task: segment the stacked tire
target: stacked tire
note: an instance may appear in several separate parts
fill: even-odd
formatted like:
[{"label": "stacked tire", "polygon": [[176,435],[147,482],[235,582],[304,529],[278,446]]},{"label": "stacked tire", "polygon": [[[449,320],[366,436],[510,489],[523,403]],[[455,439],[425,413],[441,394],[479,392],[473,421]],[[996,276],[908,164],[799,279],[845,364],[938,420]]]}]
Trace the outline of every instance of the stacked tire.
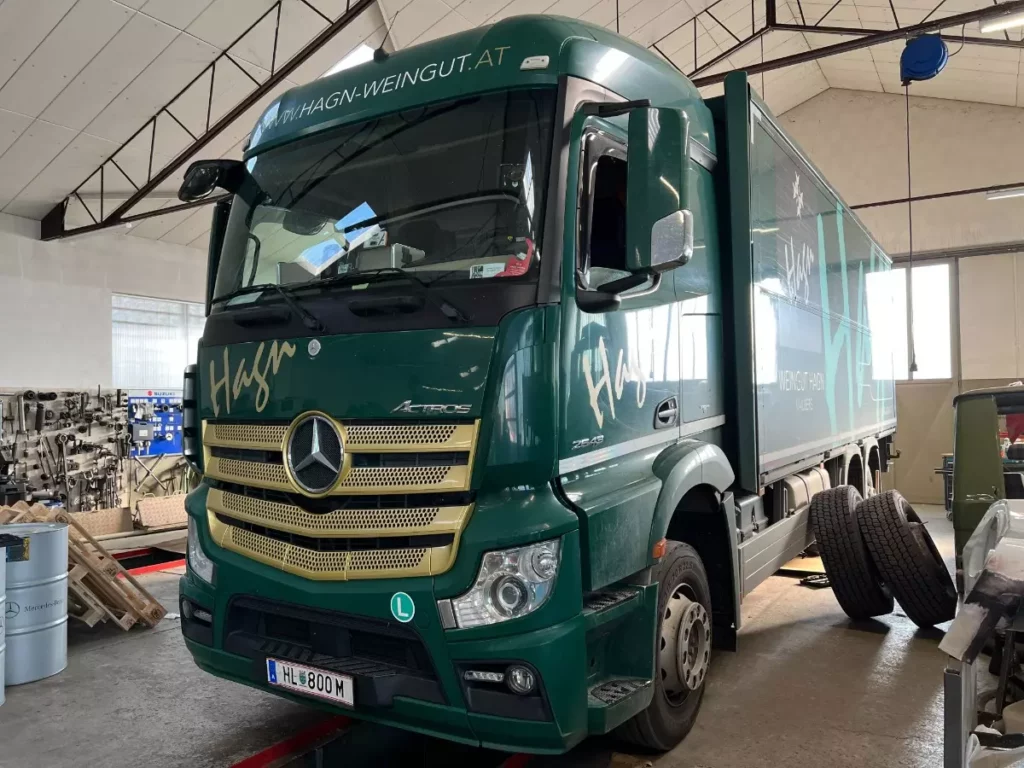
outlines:
[{"label": "stacked tire", "polygon": [[817,494],[811,501],[810,518],[824,567],[838,602],[850,619],[863,620],[893,612],[895,598],[910,619],[923,628],[953,619],[958,597],[948,571],[924,524],[908,502],[897,491],[886,491],[863,500],[857,490],[849,486],[840,486]]}]

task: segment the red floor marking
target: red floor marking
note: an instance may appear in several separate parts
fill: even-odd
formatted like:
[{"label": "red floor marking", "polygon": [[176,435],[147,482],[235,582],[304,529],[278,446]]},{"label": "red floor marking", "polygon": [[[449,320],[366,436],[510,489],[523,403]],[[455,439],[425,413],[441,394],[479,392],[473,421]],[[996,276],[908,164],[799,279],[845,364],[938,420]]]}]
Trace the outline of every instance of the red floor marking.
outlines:
[{"label": "red floor marking", "polygon": [[522,753],[518,753],[509,757],[506,761],[501,764],[500,768],[522,768],[528,764],[532,759],[532,755]]},{"label": "red floor marking", "polygon": [[138,549],[130,550],[114,553],[113,557],[119,560],[152,554],[153,550],[147,547]]},{"label": "red floor marking", "polygon": [[281,759],[290,756],[295,755],[321,739],[346,726],[350,723],[350,718],[343,716],[336,716],[301,731],[291,737],[269,747],[260,752],[234,764],[230,768],[264,768]]},{"label": "red floor marking", "polygon": [[185,559],[180,559],[143,566],[127,570],[127,573],[136,576],[156,572],[164,571],[179,567],[183,567],[187,564]]}]

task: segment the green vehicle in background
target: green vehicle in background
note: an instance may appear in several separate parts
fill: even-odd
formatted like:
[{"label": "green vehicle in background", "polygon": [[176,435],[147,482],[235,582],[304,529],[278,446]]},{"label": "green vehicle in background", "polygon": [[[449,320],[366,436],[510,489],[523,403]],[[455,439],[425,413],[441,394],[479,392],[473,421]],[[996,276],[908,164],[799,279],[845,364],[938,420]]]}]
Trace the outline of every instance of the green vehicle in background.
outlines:
[{"label": "green vehicle in background", "polygon": [[1024,435],[1024,387],[1018,386],[982,389],[962,393],[954,398],[954,450],[951,466],[938,471],[952,475],[951,511],[954,530],[958,573],[961,568],[961,558],[964,546],[991,505],[1002,499],[1024,499],[1024,445],[1015,441]]},{"label": "green vehicle in background", "polygon": [[743,597],[809,544],[808,502],[829,485],[852,484],[867,494],[887,466],[896,423],[891,352],[882,344],[891,306],[887,257],[752,93],[742,73],[729,75],[723,96],[707,100],[665,60],[601,28],[558,17],[519,17],[402,51],[287,92],[260,117],[242,161],[201,161],[189,170],[180,196],[195,201],[221,187],[232,194],[215,208],[209,263],[208,315],[197,363],[185,377],[186,453],[204,477],[189,499],[189,568],[181,583],[182,631],[197,665],[214,675],[380,723],[498,749],[554,753],[612,729],[651,749],[671,749],[693,726],[706,684],[712,648],[735,649]]}]

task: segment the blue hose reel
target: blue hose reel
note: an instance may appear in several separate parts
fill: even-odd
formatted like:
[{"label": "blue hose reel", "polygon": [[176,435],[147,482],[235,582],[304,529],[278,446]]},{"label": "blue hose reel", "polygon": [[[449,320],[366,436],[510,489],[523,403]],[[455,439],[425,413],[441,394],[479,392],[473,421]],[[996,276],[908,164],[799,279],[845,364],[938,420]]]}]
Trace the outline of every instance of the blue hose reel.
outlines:
[{"label": "blue hose reel", "polygon": [[900,73],[902,84],[905,86],[914,81],[923,81],[933,78],[941,72],[948,62],[949,54],[946,44],[938,34],[919,35],[908,40],[900,58]]}]

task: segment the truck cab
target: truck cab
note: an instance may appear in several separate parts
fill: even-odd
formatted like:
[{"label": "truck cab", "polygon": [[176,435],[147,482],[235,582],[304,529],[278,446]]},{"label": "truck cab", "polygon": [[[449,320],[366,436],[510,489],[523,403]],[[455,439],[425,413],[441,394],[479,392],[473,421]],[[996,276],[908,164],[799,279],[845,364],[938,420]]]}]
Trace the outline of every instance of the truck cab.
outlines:
[{"label": "truck cab", "polygon": [[651,749],[669,749],[692,729],[708,677],[712,647],[734,649],[742,597],[812,541],[806,507],[814,492],[853,480],[866,491],[886,467],[895,420],[891,359],[870,334],[886,317],[886,256],[753,95],[742,73],[730,77],[724,96],[708,101],[665,60],[597,26],[550,16],[518,17],[395,53],[286,92],[257,121],[242,161],[201,161],[187,173],[181,198],[198,201],[220,189],[211,239],[206,323],[197,360],[185,377],[186,454],[203,476],[189,498],[189,569],[181,581],[182,632],[196,664],[214,675],[366,719],[490,748],[561,753],[591,734],[615,730]]}]

